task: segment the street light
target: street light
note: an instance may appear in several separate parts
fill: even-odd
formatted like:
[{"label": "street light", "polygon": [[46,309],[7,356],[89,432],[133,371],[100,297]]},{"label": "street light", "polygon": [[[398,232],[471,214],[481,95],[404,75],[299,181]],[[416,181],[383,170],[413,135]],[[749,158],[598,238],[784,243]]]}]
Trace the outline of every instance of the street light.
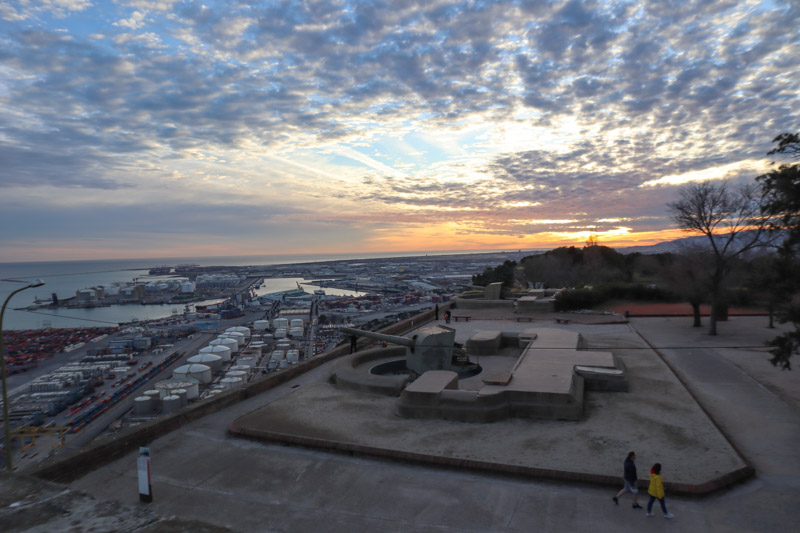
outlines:
[{"label": "street light", "polygon": [[6,377],[7,369],[6,359],[3,335],[3,319],[7,304],[13,296],[22,291],[31,288],[43,286],[44,282],[40,279],[35,279],[33,282],[10,293],[3,304],[0,313],[0,362],[2,378],[3,419],[5,434],[5,454],[7,471],[11,472],[13,467],[12,463],[10,426]]}]

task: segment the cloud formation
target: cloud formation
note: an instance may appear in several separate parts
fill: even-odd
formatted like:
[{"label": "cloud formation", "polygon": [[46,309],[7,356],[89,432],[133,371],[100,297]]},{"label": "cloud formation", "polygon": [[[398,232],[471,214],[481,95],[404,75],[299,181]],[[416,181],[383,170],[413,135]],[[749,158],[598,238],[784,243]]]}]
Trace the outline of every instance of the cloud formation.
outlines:
[{"label": "cloud formation", "polygon": [[[384,1],[276,1],[251,3],[135,0],[103,3],[80,0],[50,0],[43,4],[24,1],[0,6],[0,212],[26,213],[38,223],[4,230],[0,243],[4,259],[51,259],[42,229],[69,219],[74,248],[81,249],[81,234],[123,243],[135,232],[153,255],[176,255],[175,235],[195,226],[198,240],[236,242],[242,253],[331,251],[426,250],[459,248],[538,247],[578,239],[591,227],[610,242],[668,237],[671,223],[664,207],[682,181],[723,177],[752,180],[775,134],[799,128],[800,36],[784,29],[798,27],[800,9],[795,2],[721,1],[656,2]],[[121,204],[127,209],[127,233],[100,221]],[[18,243],[29,239],[42,245],[33,252]]]}]

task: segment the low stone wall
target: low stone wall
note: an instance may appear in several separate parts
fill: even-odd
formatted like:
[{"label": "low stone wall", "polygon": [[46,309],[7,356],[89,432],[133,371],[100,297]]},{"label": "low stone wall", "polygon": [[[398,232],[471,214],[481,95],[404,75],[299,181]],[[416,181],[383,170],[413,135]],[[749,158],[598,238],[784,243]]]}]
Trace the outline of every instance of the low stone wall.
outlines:
[{"label": "low stone wall", "polygon": [[497,308],[504,309],[513,310],[514,300],[497,300],[475,299],[469,299],[458,297],[454,298],[455,307],[458,309],[493,309]]},{"label": "low stone wall", "polygon": [[392,347],[371,349],[363,352],[351,354],[337,361],[331,373],[331,381],[337,385],[348,389],[394,396],[399,395],[408,382],[408,375],[384,376],[370,374],[365,364],[374,361],[390,358],[405,357],[405,346],[392,346]]}]

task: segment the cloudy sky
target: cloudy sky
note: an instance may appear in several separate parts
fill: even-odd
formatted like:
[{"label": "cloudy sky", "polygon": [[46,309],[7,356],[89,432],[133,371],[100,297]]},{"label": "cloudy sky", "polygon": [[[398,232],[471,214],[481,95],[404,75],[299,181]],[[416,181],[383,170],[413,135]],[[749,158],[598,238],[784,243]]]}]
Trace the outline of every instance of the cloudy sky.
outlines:
[{"label": "cloudy sky", "polygon": [[726,0],[612,2],[327,0],[253,2],[172,0],[0,0],[0,261],[298,253],[524,249],[583,243],[591,231],[609,245],[659,242],[677,236],[665,208],[683,182],[727,177],[747,181],[767,169],[771,139],[780,133],[800,130],[800,11],[799,2]]}]

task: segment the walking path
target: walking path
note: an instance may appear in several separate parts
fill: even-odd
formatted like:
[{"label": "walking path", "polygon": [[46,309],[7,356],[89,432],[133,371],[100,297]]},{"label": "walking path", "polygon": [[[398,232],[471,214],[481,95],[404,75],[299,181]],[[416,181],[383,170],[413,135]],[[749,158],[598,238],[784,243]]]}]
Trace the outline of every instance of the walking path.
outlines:
[{"label": "walking path", "polygon": [[[775,384],[786,376],[764,374],[760,367],[771,368],[773,374],[783,372],[767,363],[768,355],[765,348],[743,348],[761,345],[777,333],[764,327],[765,319],[739,317],[718,324],[720,334],[715,337],[709,336],[704,328],[685,328],[686,319],[644,318],[632,319],[632,325],[651,345],[659,347],[658,351],[738,450],[756,468],[756,479],[727,493],[707,499],[708,521],[730,531],[800,531],[800,512],[796,509],[800,498],[800,410],[783,398]],[[767,378],[760,382],[734,362],[742,358],[745,364]],[[800,378],[782,386],[800,386]],[[678,338],[682,348],[671,349],[666,347],[677,345]],[[676,335],[678,328],[682,333],[681,337]]]}]

